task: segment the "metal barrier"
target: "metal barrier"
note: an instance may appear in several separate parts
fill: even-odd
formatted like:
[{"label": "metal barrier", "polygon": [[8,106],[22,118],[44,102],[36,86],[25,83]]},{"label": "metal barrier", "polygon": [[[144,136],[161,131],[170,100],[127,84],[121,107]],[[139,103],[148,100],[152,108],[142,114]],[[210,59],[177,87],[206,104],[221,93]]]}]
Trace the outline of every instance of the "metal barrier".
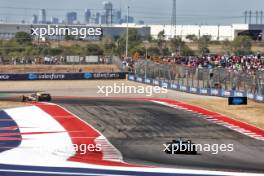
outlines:
[{"label": "metal barrier", "polygon": [[248,97],[259,101],[263,101],[264,93],[264,71],[258,71],[254,73],[247,73],[240,71],[233,70],[229,70],[224,68],[197,68],[189,67],[181,65],[173,64],[161,64],[146,60],[140,60],[135,63],[135,81],[138,81],[137,78],[143,79],[143,81],[151,82],[151,84],[157,85],[161,85],[166,83],[171,88],[192,93],[197,93],[201,94],[221,96],[240,95],[244,95]]}]

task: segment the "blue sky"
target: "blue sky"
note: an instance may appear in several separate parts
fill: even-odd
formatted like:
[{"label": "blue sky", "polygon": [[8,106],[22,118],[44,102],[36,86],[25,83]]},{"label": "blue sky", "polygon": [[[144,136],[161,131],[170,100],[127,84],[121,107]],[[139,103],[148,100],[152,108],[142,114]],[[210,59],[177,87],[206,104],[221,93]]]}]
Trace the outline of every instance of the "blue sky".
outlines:
[{"label": "blue sky", "polygon": [[[255,12],[257,10],[264,10],[264,0],[177,0],[177,24],[223,24],[242,23],[244,22],[243,13],[246,10],[251,10]],[[82,13],[87,8],[94,9],[93,12],[102,10],[102,0],[0,0],[0,21],[17,22],[23,19],[29,22],[33,13],[38,14],[38,9],[45,8],[47,11],[48,19],[52,16],[58,17],[63,20],[67,11],[78,11],[79,21],[83,21]],[[146,23],[153,24],[170,24],[170,21],[172,9],[172,0],[110,0],[114,5],[114,9],[122,9],[124,15],[127,4],[131,7],[130,13],[138,20],[143,19]]]}]

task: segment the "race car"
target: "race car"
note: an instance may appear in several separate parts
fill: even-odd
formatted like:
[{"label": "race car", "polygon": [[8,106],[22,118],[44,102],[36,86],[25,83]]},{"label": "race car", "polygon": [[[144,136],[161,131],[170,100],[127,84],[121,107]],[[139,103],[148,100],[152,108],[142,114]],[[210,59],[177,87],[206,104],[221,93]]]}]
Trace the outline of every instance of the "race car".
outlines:
[{"label": "race car", "polygon": [[37,92],[38,93],[34,93],[30,95],[24,95],[22,96],[22,100],[23,102],[30,101],[51,101],[51,99],[52,99],[50,94],[49,93]]},{"label": "race car", "polygon": [[195,155],[197,154],[197,150],[195,144],[190,140],[184,140],[183,138],[179,138],[175,140],[172,140],[172,142],[167,142],[165,145],[166,147],[164,151],[166,152],[164,153],[171,154],[186,154]]}]

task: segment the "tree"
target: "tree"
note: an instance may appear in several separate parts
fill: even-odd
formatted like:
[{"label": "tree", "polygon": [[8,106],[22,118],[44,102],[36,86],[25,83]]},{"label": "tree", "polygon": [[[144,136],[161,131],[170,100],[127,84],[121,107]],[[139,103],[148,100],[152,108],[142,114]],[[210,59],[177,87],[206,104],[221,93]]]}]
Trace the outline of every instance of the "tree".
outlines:
[{"label": "tree", "polygon": [[[129,29],[128,36],[129,45],[128,46],[128,50],[130,55],[131,55],[135,54],[131,52],[133,52],[133,48],[139,46],[137,45],[141,45],[142,41],[142,36],[140,36],[137,30],[138,29]],[[120,55],[124,54],[126,47],[126,33],[122,33],[124,34],[119,38],[117,39],[115,53],[119,55]]]},{"label": "tree", "polygon": [[161,55],[164,55],[164,52],[163,52],[166,47],[165,35],[165,31],[163,30],[159,32],[157,42],[158,47],[160,51]]},{"label": "tree", "polygon": [[49,50],[51,56],[57,56],[62,54],[63,52],[64,51],[60,48],[50,48],[50,52]]},{"label": "tree", "polygon": [[210,42],[212,37],[209,35],[204,35],[198,39],[198,47],[201,54],[208,54],[210,51],[208,47],[208,46]]},{"label": "tree", "polygon": [[164,56],[168,56],[172,54],[171,53],[168,47],[165,47],[162,51],[162,55]]},{"label": "tree", "polygon": [[41,50],[41,54],[44,56],[50,55],[50,51],[49,47],[42,47]]},{"label": "tree", "polygon": [[181,50],[185,44],[184,40],[183,42],[182,39],[178,37],[175,37],[170,40],[170,44],[172,52],[176,53],[179,52],[179,54]]},{"label": "tree", "polygon": [[148,55],[151,56],[159,56],[160,54],[160,49],[157,47],[152,47],[148,48]]},{"label": "tree", "polygon": [[13,52],[9,52],[8,55],[9,58],[22,58],[23,56],[22,52],[12,51]]},{"label": "tree", "polygon": [[187,35],[186,38],[187,39],[193,42],[198,40],[197,36],[193,34],[189,35]]},{"label": "tree", "polygon": [[31,51],[33,51],[33,47],[31,46],[27,46],[24,51],[23,54],[25,56],[33,56],[30,54],[34,53]]},{"label": "tree", "polygon": [[0,40],[0,56],[4,55],[3,54],[3,42],[4,44],[3,40]]},{"label": "tree", "polygon": [[85,55],[103,55],[104,53],[103,49],[101,49],[99,45],[95,44],[88,44],[87,46],[86,44],[85,51]]},{"label": "tree", "polygon": [[142,42],[142,38],[139,34],[137,29],[129,29],[129,35],[128,36],[130,45],[133,46],[134,46]]},{"label": "tree", "polygon": [[170,40],[170,44],[172,52],[176,53],[180,53],[178,54],[186,56],[194,55],[194,51],[190,49],[182,39],[178,37],[177,38],[175,37]]},{"label": "tree", "polygon": [[225,54],[230,54],[230,53],[232,50],[231,42],[228,40],[224,40],[222,43],[222,50],[223,50]]},{"label": "tree", "polygon": [[136,52],[137,53],[142,56],[143,55],[145,54],[145,50],[147,50],[143,47],[138,45],[139,46],[135,46],[132,48],[130,48],[129,53],[131,53],[133,56]]},{"label": "tree", "polygon": [[126,48],[125,45],[126,47],[126,42],[124,38],[123,37],[119,37],[121,38],[117,39],[116,43],[116,47],[114,51],[115,53],[116,54],[120,56],[124,54]]},{"label": "tree", "polygon": [[20,45],[13,39],[12,40],[6,41],[3,42],[2,47],[2,54],[6,56],[9,55],[10,52],[22,52],[24,51],[24,47]]},{"label": "tree", "polygon": [[67,31],[66,33],[65,38],[66,41],[75,40],[75,37],[73,35],[69,35]]},{"label": "tree", "polygon": [[16,36],[14,37],[16,42],[21,45],[28,45],[32,43],[32,39],[31,35],[25,32],[18,32],[14,35]]},{"label": "tree", "polygon": [[114,49],[115,51],[116,46],[114,42],[111,38],[104,38],[102,41],[102,47],[104,51],[104,53],[113,53]]},{"label": "tree", "polygon": [[249,54],[253,51],[251,51],[252,45],[252,39],[248,36],[239,36],[234,39],[235,40],[231,43],[232,51],[235,53],[233,54],[240,55],[244,55]]}]

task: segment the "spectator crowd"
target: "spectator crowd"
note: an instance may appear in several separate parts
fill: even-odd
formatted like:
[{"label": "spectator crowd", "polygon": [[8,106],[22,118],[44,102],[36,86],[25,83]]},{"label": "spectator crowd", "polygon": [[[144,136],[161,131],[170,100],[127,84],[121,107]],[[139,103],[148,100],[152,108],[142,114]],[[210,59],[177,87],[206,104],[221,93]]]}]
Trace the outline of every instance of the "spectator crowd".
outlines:
[{"label": "spectator crowd", "polygon": [[205,68],[214,68],[218,67],[225,68],[229,70],[234,70],[241,71],[249,73],[254,73],[257,71],[264,71],[264,56],[259,55],[239,56],[216,55],[212,55],[210,56],[204,56],[200,57],[196,56],[185,57],[167,58],[163,58],[162,61],[168,63],[173,63],[188,66],[186,67]]}]

